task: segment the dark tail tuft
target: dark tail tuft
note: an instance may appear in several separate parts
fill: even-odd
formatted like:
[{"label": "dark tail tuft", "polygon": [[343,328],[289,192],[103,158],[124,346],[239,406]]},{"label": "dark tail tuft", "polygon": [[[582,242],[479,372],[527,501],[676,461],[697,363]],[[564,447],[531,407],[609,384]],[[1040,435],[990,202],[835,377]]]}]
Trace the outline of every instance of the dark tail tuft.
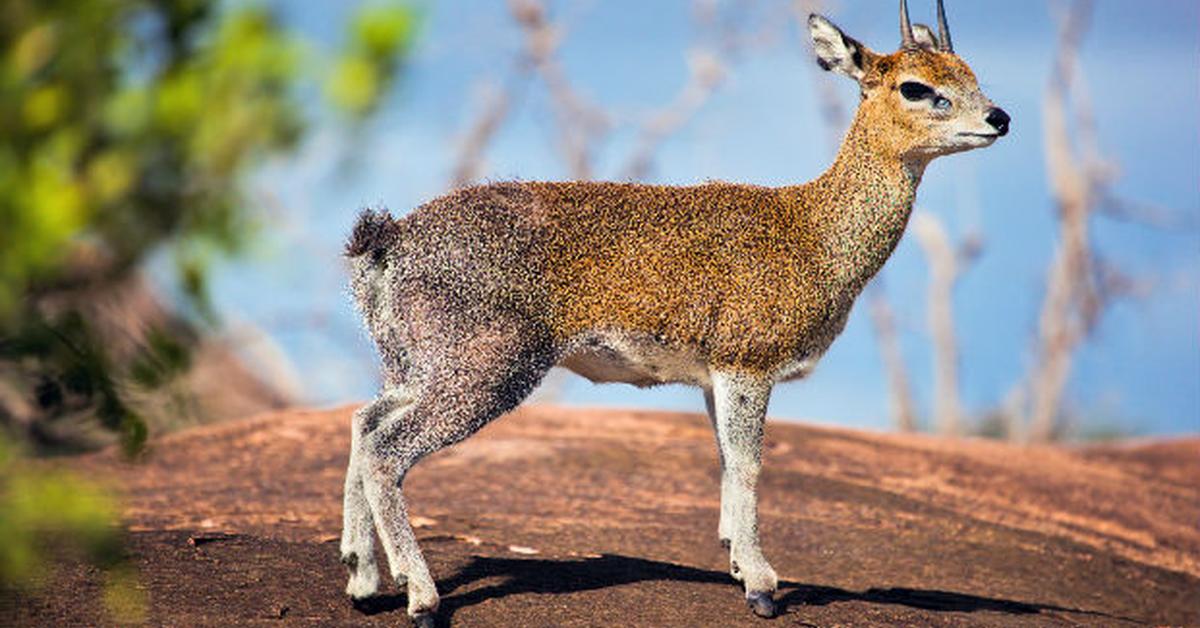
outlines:
[{"label": "dark tail tuft", "polygon": [[385,211],[378,211],[370,209],[365,209],[360,214],[354,226],[344,252],[347,257],[356,257],[369,253],[374,257],[379,257],[393,244],[397,237],[398,226],[395,220]]}]

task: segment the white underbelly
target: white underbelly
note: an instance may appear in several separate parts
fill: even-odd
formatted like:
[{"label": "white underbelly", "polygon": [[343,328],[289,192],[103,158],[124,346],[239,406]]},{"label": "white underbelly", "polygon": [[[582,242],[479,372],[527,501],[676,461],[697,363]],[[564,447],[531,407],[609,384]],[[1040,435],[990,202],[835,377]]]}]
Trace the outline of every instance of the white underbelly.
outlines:
[{"label": "white underbelly", "polygon": [[774,381],[779,382],[796,380],[806,377],[815,368],[820,356],[809,358],[802,358],[796,359],[782,366],[774,375]]},{"label": "white underbelly", "polygon": [[622,382],[644,387],[669,383],[679,383],[707,386],[710,381],[707,365],[696,350],[686,347],[669,346],[649,336],[615,332],[589,334],[572,343],[572,348],[558,364],[594,382]]}]

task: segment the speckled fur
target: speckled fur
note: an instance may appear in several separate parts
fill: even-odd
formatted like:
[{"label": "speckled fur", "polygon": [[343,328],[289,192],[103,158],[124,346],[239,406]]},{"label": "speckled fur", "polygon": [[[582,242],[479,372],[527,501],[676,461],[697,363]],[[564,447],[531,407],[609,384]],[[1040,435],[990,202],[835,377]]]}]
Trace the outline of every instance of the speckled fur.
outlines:
[{"label": "speckled fur", "polygon": [[[743,582],[750,602],[769,605],[777,577],[759,549],[755,489],[760,466],[763,422],[772,384],[806,374],[842,330],[855,298],[892,252],[903,233],[924,167],[936,156],[991,143],[963,136],[962,129],[980,129],[988,103],[966,64],[952,54],[922,48],[878,56],[819,17],[809,21],[822,66],[851,75],[862,85],[863,100],[835,163],[816,180],[803,185],[774,188],[718,182],[683,187],[601,182],[505,182],[466,188],[432,200],[400,220],[382,212],[364,211],[349,240],[353,295],[382,358],[384,393],[355,414],[351,460],[347,475],[342,554],[351,574],[347,594],[362,599],[378,588],[372,531],[378,532],[395,578],[408,584],[410,615],[426,618],[437,609],[438,595],[409,525],[400,486],[408,469],[424,456],[459,441],[522,401],[556,362],[598,381],[621,381],[642,385],[679,381],[704,388],[723,467],[720,536],[730,547],[731,573]],[[921,108],[900,98],[897,84],[916,77],[961,103],[952,115]]]}]

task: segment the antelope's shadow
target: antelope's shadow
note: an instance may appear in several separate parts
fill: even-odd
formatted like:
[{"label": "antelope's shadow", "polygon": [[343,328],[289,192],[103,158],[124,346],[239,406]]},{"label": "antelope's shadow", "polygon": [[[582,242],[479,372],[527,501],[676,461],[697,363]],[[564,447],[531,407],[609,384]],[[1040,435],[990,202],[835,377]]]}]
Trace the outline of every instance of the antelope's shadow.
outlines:
[{"label": "antelope's shadow", "polygon": [[[485,601],[523,593],[558,594],[587,591],[647,581],[664,581],[727,584],[733,596],[735,583],[727,573],[620,555],[604,555],[597,557],[570,559],[524,559],[477,556],[455,574],[436,583],[442,598],[438,614],[440,625],[448,625],[456,611]],[[782,616],[802,606],[822,606],[837,602],[852,601],[902,606],[938,612],[966,612],[989,611],[1017,615],[1035,615],[1045,610],[1121,619],[1099,612],[943,591],[905,588],[872,588],[865,591],[852,591],[835,587],[781,581],[776,595],[778,615]],[[404,610],[407,598],[402,594],[377,596],[357,603],[358,610],[368,615]],[[459,593],[455,592],[475,582],[496,579],[500,581]]]}]

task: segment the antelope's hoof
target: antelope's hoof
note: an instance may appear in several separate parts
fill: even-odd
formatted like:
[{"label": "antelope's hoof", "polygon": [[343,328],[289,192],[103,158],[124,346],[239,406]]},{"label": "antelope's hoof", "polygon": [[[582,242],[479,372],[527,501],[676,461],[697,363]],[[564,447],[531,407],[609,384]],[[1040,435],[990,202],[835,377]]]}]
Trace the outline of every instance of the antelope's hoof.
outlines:
[{"label": "antelope's hoof", "polygon": [[434,613],[422,612],[424,613],[419,613],[411,617],[414,628],[436,628],[436,621]]},{"label": "antelope's hoof", "polygon": [[355,554],[350,554],[342,559],[348,568],[349,576],[345,593],[354,601],[361,601],[373,597],[377,592],[379,585],[379,577],[374,565],[359,565]]},{"label": "antelope's hoof", "polygon": [[747,592],[746,599],[748,605],[755,615],[765,618],[771,618],[775,616],[776,610],[776,606],[773,600],[771,592]]},{"label": "antelope's hoof", "polygon": [[720,543],[721,547],[727,550],[731,549],[731,543],[730,539],[726,538],[721,538]]},{"label": "antelope's hoof", "polygon": [[375,597],[377,591],[376,587],[362,584],[358,581],[352,579],[348,584],[346,590],[346,595],[356,607],[370,600]]}]

